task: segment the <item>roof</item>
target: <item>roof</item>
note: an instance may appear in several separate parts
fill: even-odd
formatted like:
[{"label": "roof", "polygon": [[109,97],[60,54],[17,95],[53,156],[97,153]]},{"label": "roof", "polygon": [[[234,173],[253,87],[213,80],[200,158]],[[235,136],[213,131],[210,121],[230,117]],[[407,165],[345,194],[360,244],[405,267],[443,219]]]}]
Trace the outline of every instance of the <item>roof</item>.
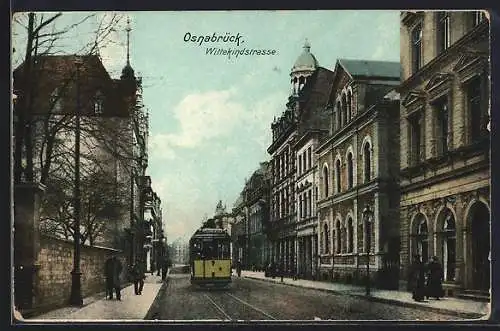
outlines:
[{"label": "roof", "polygon": [[318,66],[318,62],[314,55],[310,52],[310,45],[307,39],[303,47],[303,51],[299,56],[295,62],[292,68],[292,72],[299,71],[314,71]]},{"label": "roof", "polygon": [[380,61],[362,60],[342,59],[337,60],[344,68],[348,72],[353,76],[381,77],[388,78],[395,78],[399,79],[401,74],[401,64],[398,62]]},{"label": "roof", "polygon": [[[135,83],[120,80],[112,79],[100,59],[97,55],[48,55],[38,57],[28,79],[24,75],[24,62],[13,71],[14,88],[18,93],[22,93],[26,87],[30,86],[28,82],[36,89],[37,93],[32,110],[38,114],[49,113],[52,109],[50,99],[53,94],[60,96],[62,106],[61,113],[70,114],[75,112],[76,96],[80,97],[81,114],[93,113],[93,101],[98,91],[104,96],[104,105],[103,116],[129,116],[128,103],[134,101],[129,99],[135,97]],[[79,83],[77,89],[77,79]]]}]

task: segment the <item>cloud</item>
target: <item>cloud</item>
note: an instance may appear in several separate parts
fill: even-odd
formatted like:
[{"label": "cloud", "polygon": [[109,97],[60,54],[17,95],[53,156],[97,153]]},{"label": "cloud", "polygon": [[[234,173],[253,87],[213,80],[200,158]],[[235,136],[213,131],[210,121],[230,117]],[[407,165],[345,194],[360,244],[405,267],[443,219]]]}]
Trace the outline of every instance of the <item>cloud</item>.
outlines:
[{"label": "cloud", "polygon": [[206,143],[215,138],[226,137],[233,133],[243,120],[246,113],[245,108],[237,99],[237,93],[235,89],[218,91],[211,91],[200,93],[193,93],[186,96],[174,107],[174,117],[178,123],[179,132],[165,134],[161,133],[155,134],[150,137],[149,148],[153,157],[168,159],[172,159],[176,157],[175,150],[178,148],[194,148]]}]

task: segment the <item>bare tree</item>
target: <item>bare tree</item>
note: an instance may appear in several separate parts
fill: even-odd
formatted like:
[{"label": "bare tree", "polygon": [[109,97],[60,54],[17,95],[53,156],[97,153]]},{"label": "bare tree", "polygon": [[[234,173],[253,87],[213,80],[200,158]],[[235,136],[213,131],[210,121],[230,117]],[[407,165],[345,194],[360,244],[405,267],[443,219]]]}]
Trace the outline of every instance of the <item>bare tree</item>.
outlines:
[{"label": "bare tree", "polygon": [[[83,23],[96,16],[98,14],[91,14],[84,17],[80,20],[57,30],[54,23],[62,17],[62,13],[48,15],[44,14],[27,13],[29,14],[15,14],[13,21],[20,27],[26,29],[26,46],[22,68],[18,82],[19,90],[15,91],[18,95],[15,107],[15,142],[14,165],[14,182],[19,184],[22,180],[31,181],[35,179],[33,159],[33,131],[35,123],[40,120],[40,116],[35,116],[35,113],[43,113],[45,122],[54,121],[50,118],[57,103],[57,97],[44,111],[34,109],[37,102],[39,85],[43,80],[42,76],[47,73],[39,69],[40,57],[64,53],[58,47],[57,41],[63,39],[65,35],[78,27]],[[102,18],[95,31],[95,37],[80,50],[81,54],[96,54],[98,49],[106,46],[109,42],[107,38],[121,19],[121,15],[113,14],[111,18]],[[52,131],[47,135],[48,139],[44,147],[44,154],[49,156],[52,151],[51,140],[55,132],[72,118],[66,117],[57,119]],[[63,92],[74,81],[76,75],[73,74],[64,81],[62,88]],[[48,162],[48,168],[50,168],[50,157],[45,157]],[[46,180],[47,172],[46,170],[42,179]],[[23,166],[23,155],[26,162]]]},{"label": "bare tree", "polygon": [[[60,13],[51,15],[30,13],[26,16],[16,17],[17,23],[26,29],[26,53],[18,78],[19,93],[16,107],[14,171],[15,183],[37,180],[48,187],[42,205],[41,230],[57,234],[69,239],[75,235],[74,227],[72,189],[74,173],[73,147],[70,139],[74,131],[74,111],[60,111],[60,103],[65,100],[75,100],[76,72],[71,70],[59,79],[58,93],[52,96],[47,104],[42,101],[48,97],[41,92],[43,83],[51,73],[43,67],[43,58],[49,55],[64,54],[58,47],[58,42],[69,32],[97,14],[88,15],[66,27],[57,30],[54,23],[63,15]],[[118,211],[125,208],[129,198],[125,188],[130,187],[124,182],[110,182],[110,178],[115,178],[108,168],[110,157],[120,163],[125,172],[130,172],[134,164],[143,159],[145,155],[137,155],[133,149],[131,135],[134,128],[144,124],[148,117],[139,119],[143,109],[140,94],[128,101],[132,104],[132,116],[125,118],[119,117],[83,116],[81,126],[82,143],[87,151],[81,154],[82,192],[82,243],[87,242],[94,244],[102,234],[109,230],[113,219],[119,218]],[[95,37],[80,50],[84,55],[86,60],[111,42],[108,37],[122,17],[115,14],[100,21],[93,32]],[[92,152],[97,149],[102,151],[105,156]]]}]

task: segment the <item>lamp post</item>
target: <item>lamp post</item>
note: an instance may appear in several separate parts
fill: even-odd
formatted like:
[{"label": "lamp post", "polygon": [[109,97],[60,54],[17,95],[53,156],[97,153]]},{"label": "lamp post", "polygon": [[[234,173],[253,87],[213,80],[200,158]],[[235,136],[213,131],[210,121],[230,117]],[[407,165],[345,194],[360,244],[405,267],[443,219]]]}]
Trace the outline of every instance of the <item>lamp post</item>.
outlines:
[{"label": "lamp post", "polygon": [[364,209],[363,212],[363,219],[365,227],[366,240],[367,244],[367,248],[366,257],[367,255],[366,264],[367,279],[366,282],[366,295],[369,296],[370,294],[370,271],[369,267],[370,263],[371,239],[371,221],[373,213],[370,208],[371,207],[367,204]]},{"label": "lamp post", "polygon": [[79,306],[83,305],[83,301],[81,291],[80,253],[80,192],[80,88],[79,75],[82,62],[81,58],[77,57],[75,61],[76,69],[76,98],[75,121],[75,143],[74,156],[75,166],[74,189],[74,262],[73,260],[74,265],[71,273],[72,277],[72,282],[70,300],[70,304],[73,305]]}]

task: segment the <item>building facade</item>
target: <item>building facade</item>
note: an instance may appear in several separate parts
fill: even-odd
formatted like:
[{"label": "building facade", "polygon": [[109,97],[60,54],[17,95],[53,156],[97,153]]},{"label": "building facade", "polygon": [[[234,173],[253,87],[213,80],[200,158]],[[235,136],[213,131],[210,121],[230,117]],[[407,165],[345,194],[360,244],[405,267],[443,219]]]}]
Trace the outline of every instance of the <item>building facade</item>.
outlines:
[{"label": "building facade", "polygon": [[[311,236],[311,222],[314,222],[314,218],[309,218],[308,214],[300,214],[299,207],[309,205],[309,200],[301,202],[296,199],[306,199],[306,193],[309,198],[310,187],[304,188],[304,184],[307,179],[301,180],[300,192],[298,192],[296,183],[298,166],[302,166],[298,159],[297,148],[303,148],[296,143],[310,131],[328,129],[328,115],[324,112],[332,82],[333,72],[320,66],[317,60],[310,51],[310,44],[306,41],[303,47],[303,51],[298,57],[291,70],[291,90],[286,107],[280,118],[271,124],[273,140],[267,151],[272,156],[271,213],[270,231],[272,235],[271,243],[272,259],[279,264],[283,264],[284,271],[288,274],[297,274],[299,248],[305,248],[309,241],[312,248],[312,240],[303,237]],[[300,233],[301,239],[297,240],[297,233],[298,222],[300,222],[301,231]],[[301,252],[304,267],[308,255]],[[300,156],[307,161],[307,155],[301,154]],[[305,171],[309,169],[307,163]]]},{"label": "building facade", "polygon": [[263,270],[265,266],[269,263],[268,255],[269,245],[265,231],[266,227],[269,222],[269,162],[261,162],[260,167],[250,177],[245,186],[245,205],[248,211],[247,216],[248,217],[247,224],[248,246],[248,256],[247,267],[252,270]]},{"label": "building facade", "polygon": [[401,96],[400,140],[401,158],[401,250],[400,257],[403,268],[402,276],[406,276],[413,256],[419,254],[425,263],[431,256],[437,256],[444,267],[444,285],[449,293],[475,291],[487,292],[490,287],[490,178],[489,90],[490,67],[489,62],[489,24],[484,14],[474,11],[401,12],[401,47],[402,83],[399,89]]},{"label": "building facade", "polygon": [[[382,286],[397,286],[397,279],[388,280],[387,267],[392,266],[392,278],[398,274],[397,265],[399,246],[399,199],[397,178],[399,169],[399,96],[393,91],[400,83],[400,64],[396,62],[369,61],[338,59],[334,71],[335,75],[327,108],[330,115],[330,133],[317,149],[319,181],[318,214],[318,232],[321,278],[349,282],[366,281],[367,276],[374,281],[387,280]],[[369,267],[372,271],[368,276]]]},{"label": "building facade", "polygon": [[296,158],[297,170],[295,179],[296,187],[296,198],[295,196],[297,215],[297,235],[296,248],[297,263],[296,267],[298,277],[309,279],[316,278],[318,267],[318,239],[317,204],[319,179],[316,150],[321,140],[329,132],[326,130],[308,130],[298,139],[294,147]]}]

